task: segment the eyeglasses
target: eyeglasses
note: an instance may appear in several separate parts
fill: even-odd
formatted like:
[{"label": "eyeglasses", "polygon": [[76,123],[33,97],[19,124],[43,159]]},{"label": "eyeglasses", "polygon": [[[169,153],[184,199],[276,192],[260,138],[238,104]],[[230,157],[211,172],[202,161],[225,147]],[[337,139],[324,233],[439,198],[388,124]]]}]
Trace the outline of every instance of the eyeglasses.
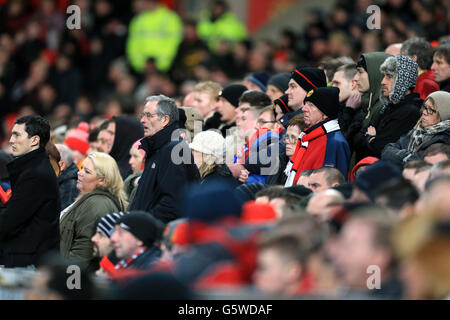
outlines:
[{"label": "eyeglasses", "polygon": [[153,114],[149,112],[143,112],[140,114],[140,118],[146,117],[144,118],[150,119],[156,116],[158,116],[158,113],[153,113]]},{"label": "eyeglasses", "polygon": [[435,110],[429,107],[424,104],[423,103],[421,110],[421,112],[425,111],[427,115],[431,115],[437,112],[437,110]]},{"label": "eyeglasses", "polygon": [[298,136],[292,135],[288,135],[286,134],[283,139],[283,140],[285,143],[288,142],[293,142],[291,143],[297,142],[298,138]]}]

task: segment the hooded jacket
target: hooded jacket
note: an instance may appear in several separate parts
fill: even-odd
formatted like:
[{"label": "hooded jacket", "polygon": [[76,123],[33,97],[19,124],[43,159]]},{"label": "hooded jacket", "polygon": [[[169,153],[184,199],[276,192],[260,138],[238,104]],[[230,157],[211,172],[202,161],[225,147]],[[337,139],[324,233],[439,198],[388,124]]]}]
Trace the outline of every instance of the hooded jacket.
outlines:
[{"label": "hooded jacket", "polygon": [[133,172],[129,163],[130,156],[129,152],[134,142],[143,137],[144,136],[144,132],[142,124],[137,120],[129,117],[123,116],[117,116],[113,118],[116,125],[116,129],[113,146],[111,150],[110,154],[116,161],[118,165],[121,175],[124,180]]},{"label": "hooded jacket", "polygon": [[65,169],[57,179],[58,180],[60,196],[61,204],[61,209],[64,209],[74,202],[79,193],[79,189],[77,187],[77,177],[78,169],[74,162],[67,168]]}]

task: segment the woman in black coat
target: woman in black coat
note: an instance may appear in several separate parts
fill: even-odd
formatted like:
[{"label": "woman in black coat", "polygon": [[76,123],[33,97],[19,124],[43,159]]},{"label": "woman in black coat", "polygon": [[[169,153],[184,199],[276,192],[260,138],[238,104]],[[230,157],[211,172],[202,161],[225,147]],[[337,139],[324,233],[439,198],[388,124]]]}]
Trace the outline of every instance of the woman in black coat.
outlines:
[{"label": "woman in black coat", "polygon": [[386,145],[382,152],[382,159],[394,162],[401,165],[409,161],[421,159],[426,149],[431,145],[435,143],[441,143],[450,144],[450,93],[442,91],[436,91],[429,95],[423,104],[421,117],[415,127],[405,135],[400,138],[397,142]]}]

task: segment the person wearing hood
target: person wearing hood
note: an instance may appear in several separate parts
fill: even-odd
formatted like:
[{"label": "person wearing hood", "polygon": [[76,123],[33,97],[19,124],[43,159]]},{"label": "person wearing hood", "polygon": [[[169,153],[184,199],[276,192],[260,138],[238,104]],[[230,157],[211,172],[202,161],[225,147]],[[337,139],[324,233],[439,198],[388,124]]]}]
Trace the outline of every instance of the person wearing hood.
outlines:
[{"label": "person wearing hood", "polygon": [[350,146],[355,154],[355,162],[359,162],[363,157],[354,145],[361,135],[364,135],[370,122],[379,112],[383,104],[379,99],[380,93],[381,81],[383,77],[379,69],[380,66],[390,55],[383,52],[374,52],[370,53],[362,54],[357,63],[357,72],[354,79],[356,82],[358,91],[362,94],[360,97],[356,96],[346,101],[346,106],[355,110],[355,112],[352,123],[348,129],[349,134],[347,136]]},{"label": "person wearing hood", "polygon": [[116,116],[111,119],[115,124],[115,133],[112,148],[109,153],[116,161],[118,165],[122,178],[125,179],[131,174],[133,173],[131,166],[129,163],[130,157],[130,150],[132,146],[136,141],[144,136],[144,130],[142,124],[136,119],[125,116]]},{"label": "person wearing hood", "polygon": [[429,95],[423,104],[422,109],[422,115],[415,127],[397,141],[389,144],[383,150],[381,159],[394,162],[402,165],[407,162],[415,160],[419,160],[424,157],[425,151],[428,147],[436,143],[450,144],[450,93],[442,91],[435,91]]},{"label": "person wearing hood", "polygon": [[380,158],[383,148],[389,143],[396,141],[414,127],[420,116],[420,108],[422,101],[419,94],[413,92],[418,75],[417,63],[407,56],[396,56],[387,58],[379,68],[384,77],[381,82],[382,88],[380,96],[380,100],[384,105],[376,116],[370,122],[364,133],[362,131],[366,128],[363,128],[358,135],[359,140],[355,141],[355,145],[360,155],[369,156]]}]

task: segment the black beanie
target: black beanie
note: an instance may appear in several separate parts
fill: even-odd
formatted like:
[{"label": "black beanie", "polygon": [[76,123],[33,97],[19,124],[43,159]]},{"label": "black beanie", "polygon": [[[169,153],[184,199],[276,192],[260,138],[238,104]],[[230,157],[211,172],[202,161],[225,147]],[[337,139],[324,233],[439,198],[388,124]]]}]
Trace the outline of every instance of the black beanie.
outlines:
[{"label": "black beanie", "polygon": [[143,211],[139,211],[131,211],[125,215],[116,223],[121,227],[133,234],[135,237],[143,242],[145,246],[149,247],[153,245],[155,241],[159,241],[162,237],[165,225],[159,220],[154,217],[149,213]]},{"label": "black beanie", "polygon": [[280,108],[283,114],[290,113],[288,112],[293,112],[294,110],[288,106],[288,96],[289,95],[285,94],[278,99],[274,100],[273,105],[274,103],[274,108],[275,108],[277,104]]},{"label": "black beanie", "polygon": [[336,119],[338,115],[338,111],[340,106],[339,101],[339,89],[335,87],[323,87],[315,89],[308,92],[304,100],[304,104],[308,101],[312,102],[316,107],[331,119]]},{"label": "black beanie", "polygon": [[219,97],[222,97],[235,107],[237,108],[239,104],[239,99],[244,92],[248,90],[246,86],[238,84],[233,84],[226,87],[219,93]]},{"label": "black beanie", "polygon": [[290,74],[288,73],[280,73],[275,75],[270,78],[267,84],[269,85],[273,85],[274,86],[284,94],[285,92],[288,88],[288,86],[290,78]]},{"label": "black beanie", "polygon": [[357,62],[357,67],[356,65],[357,69],[359,67],[362,67],[367,73],[367,67],[366,62],[364,56],[361,56]]},{"label": "black beanie", "polygon": [[327,87],[326,77],[324,71],[321,69],[309,67],[305,67],[303,68],[297,68],[291,72],[291,78],[295,81],[307,92],[315,88],[323,87]]}]

